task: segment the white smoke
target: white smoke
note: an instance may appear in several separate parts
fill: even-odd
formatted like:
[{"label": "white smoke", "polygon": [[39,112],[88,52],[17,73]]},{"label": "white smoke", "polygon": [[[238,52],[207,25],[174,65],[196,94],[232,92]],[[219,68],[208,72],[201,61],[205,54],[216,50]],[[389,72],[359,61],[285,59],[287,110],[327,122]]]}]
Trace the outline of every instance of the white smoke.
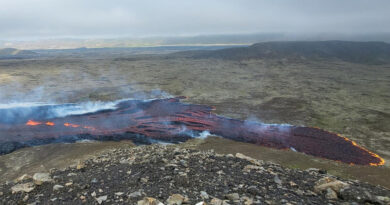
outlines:
[{"label": "white smoke", "polygon": [[205,130],[207,131],[204,131],[198,134],[200,135],[196,136],[196,138],[205,139],[209,136],[211,135],[209,131]]},{"label": "white smoke", "polygon": [[69,106],[62,106],[56,107],[51,110],[52,117],[62,117],[72,115],[80,115],[84,114],[91,113],[103,110],[114,110],[119,102],[120,101],[108,102],[104,102],[98,101],[96,102],[88,102],[76,104]]},{"label": "white smoke", "polygon": [[281,132],[287,132],[291,130],[292,125],[288,124],[281,124],[265,123],[260,120],[256,117],[255,116],[251,116],[244,121],[244,125],[248,127],[249,130],[252,126],[255,129],[262,131],[268,130],[271,128],[276,128]]},{"label": "white smoke", "polygon": [[4,109],[21,108],[25,108],[34,107],[45,106],[56,105],[54,104],[43,103],[35,102],[14,102],[10,103],[0,103],[0,109]]},{"label": "white smoke", "polygon": [[192,138],[196,138],[205,139],[209,136],[211,135],[209,131],[207,130],[200,132],[194,132],[193,130],[187,129],[187,127],[182,125],[181,130],[182,128],[181,133],[189,136]]},{"label": "white smoke", "polygon": [[119,100],[110,102],[93,101],[89,102],[61,104],[50,103],[30,102],[4,103],[0,104],[0,114],[3,118],[0,118],[0,122],[12,123],[15,122],[23,122],[28,120],[37,118],[42,119],[48,119],[52,118],[63,117],[71,115],[79,115],[91,113],[104,110],[112,110],[116,109],[118,104],[123,101],[130,100],[128,99]]},{"label": "white smoke", "polygon": [[[4,119],[0,119],[0,122],[12,122],[15,120],[21,121],[35,118],[33,116],[46,119],[69,116],[70,115],[80,115],[85,114],[92,113],[104,110],[112,110],[117,109],[117,105],[123,101],[132,100],[138,100],[141,98],[127,98],[119,100],[106,102],[102,101],[92,101],[76,103],[59,104],[57,103],[29,102],[16,102],[0,103],[0,113],[3,118]],[[163,96],[165,97],[170,95],[162,91],[156,90],[148,95],[154,97],[148,99],[146,93],[141,100],[144,101],[150,101],[156,99]]]}]

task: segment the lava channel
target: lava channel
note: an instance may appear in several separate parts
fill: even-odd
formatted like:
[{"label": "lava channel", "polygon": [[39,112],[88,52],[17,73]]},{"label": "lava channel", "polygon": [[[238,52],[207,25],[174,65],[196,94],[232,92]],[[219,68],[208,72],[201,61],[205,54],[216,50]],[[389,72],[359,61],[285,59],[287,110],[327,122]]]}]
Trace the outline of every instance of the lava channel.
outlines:
[{"label": "lava channel", "polygon": [[186,104],[180,102],[181,97],[176,98],[162,99],[145,101],[139,100],[130,100],[118,102],[116,109],[99,111],[92,113],[47,119],[41,115],[33,119],[27,119],[24,123],[0,124],[0,154],[9,153],[19,148],[24,147],[59,142],[73,142],[84,139],[99,140],[116,140],[129,139],[139,144],[147,144],[157,141],[162,141],[176,143],[185,141],[204,131],[230,139],[278,149],[290,149],[310,155],[351,164],[378,166],[386,162],[376,154],[360,146],[354,142],[340,135],[316,128],[287,125],[265,124],[232,119],[217,115],[212,112],[213,108],[205,105]]}]

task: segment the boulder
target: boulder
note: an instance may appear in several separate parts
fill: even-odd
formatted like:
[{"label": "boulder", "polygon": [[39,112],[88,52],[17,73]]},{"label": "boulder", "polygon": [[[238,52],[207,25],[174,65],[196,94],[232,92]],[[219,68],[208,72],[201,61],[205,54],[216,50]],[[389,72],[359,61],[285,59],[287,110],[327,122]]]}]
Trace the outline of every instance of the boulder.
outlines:
[{"label": "boulder", "polygon": [[56,184],[58,185],[54,185],[53,187],[53,191],[58,191],[62,189],[63,188],[65,187],[61,185]]},{"label": "boulder", "polygon": [[326,190],[326,194],[325,197],[330,200],[333,200],[338,198],[337,194],[333,189],[329,188]]},{"label": "boulder", "polygon": [[390,197],[386,196],[376,196],[377,201],[379,201],[381,203],[386,204],[390,204]]},{"label": "boulder", "polygon": [[141,200],[137,202],[137,205],[165,205],[156,199],[151,197],[146,197]]},{"label": "boulder", "polygon": [[170,205],[180,205],[186,201],[188,201],[185,199],[187,198],[179,194],[174,194],[170,196],[167,200],[167,204]]},{"label": "boulder", "polygon": [[209,194],[208,196],[207,192],[203,191],[200,192],[200,197],[203,199],[209,199]]},{"label": "boulder", "polygon": [[85,163],[81,162],[78,162],[76,166],[76,169],[79,170],[84,170],[86,166]]},{"label": "boulder", "polygon": [[142,195],[141,191],[136,191],[131,193],[127,196],[130,198],[132,198],[141,197]]},{"label": "boulder", "polygon": [[223,203],[223,201],[217,198],[213,198],[210,202],[210,205],[222,205]]},{"label": "boulder", "polygon": [[46,182],[52,182],[53,180],[50,176],[50,174],[48,173],[35,173],[33,176],[33,180],[36,185],[40,185]]},{"label": "boulder", "polygon": [[29,175],[25,174],[21,175],[23,176],[18,177],[15,181],[15,182],[19,182],[33,178]]},{"label": "boulder", "polygon": [[12,187],[11,188],[12,193],[24,192],[28,193],[35,189],[35,185],[31,182],[27,182],[29,183],[17,184]]},{"label": "boulder", "polygon": [[231,194],[227,194],[225,197],[230,200],[232,201],[236,201],[240,199],[240,197],[238,193],[233,193]]},{"label": "boulder", "polygon": [[264,171],[265,169],[263,167],[255,165],[246,165],[243,169],[244,172],[250,172],[251,170],[260,171]]},{"label": "boulder", "polygon": [[252,163],[253,164],[260,166],[262,165],[262,161],[260,160],[255,159],[253,158],[240,153],[236,153],[235,157],[236,156],[238,158],[246,160]]},{"label": "boulder", "polygon": [[98,204],[102,204],[103,202],[107,200],[107,195],[103,195],[105,196],[102,196],[95,198],[98,203]]},{"label": "boulder", "polygon": [[350,186],[346,183],[329,177],[325,177],[316,182],[316,183],[314,187],[314,191],[318,193],[319,193],[328,189],[329,188],[330,188],[337,193],[339,193],[341,189],[344,189]]},{"label": "boulder", "polygon": [[282,185],[282,181],[280,179],[277,175],[275,175],[274,180],[275,183],[279,185]]}]

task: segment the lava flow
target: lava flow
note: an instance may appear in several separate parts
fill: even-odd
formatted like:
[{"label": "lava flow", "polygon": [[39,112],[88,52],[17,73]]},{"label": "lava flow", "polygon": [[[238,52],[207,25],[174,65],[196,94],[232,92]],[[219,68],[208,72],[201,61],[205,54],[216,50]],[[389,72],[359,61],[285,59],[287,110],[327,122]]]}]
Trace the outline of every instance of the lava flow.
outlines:
[{"label": "lava flow", "polygon": [[44,122],[39,122],[31,120],[29,120],[26,124],[26,125],[31,126],[35,126],[39,125],[44,124],[48,126],[53,126],[56,124],[52,122],[48,122],[42,123]]},{"label": "lava flow", "polygon": [[[290,149],[310,155],[343,162],[350,164],[369,165],[376,166],[384,164],[384,160],[376,154],[358,145],[354,142],[342,136],[316,128],[304,127],[287,125],[265,124],[232,119],[216,115],[212,112],[213,108],[205,105],[198,105],[181,103],[179,98],[160,99],[147,101],[137,100],[122,101],[117,104],[115,109],[103,110],[91,113],[50,118],[48,119],[42,116],[24,121],[24,123],[0,123],[0,154],[5,154],[22,147],[59,142],[72,142],[83,139],[100,140],[116,140],[129,139],[140,144],[148,144],[155,141],[162,141],[175,143],[185,141],[204,131],[208,131],[212,134],[238,141],[246,142],[278,149]],[[41,108],[48,110],[50,108]]]}]

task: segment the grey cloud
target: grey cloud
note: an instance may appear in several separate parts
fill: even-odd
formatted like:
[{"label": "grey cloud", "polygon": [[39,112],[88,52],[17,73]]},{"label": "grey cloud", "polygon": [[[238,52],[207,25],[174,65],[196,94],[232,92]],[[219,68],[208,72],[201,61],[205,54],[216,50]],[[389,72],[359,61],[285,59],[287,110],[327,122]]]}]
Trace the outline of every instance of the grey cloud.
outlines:
[{"label": "grey cloud", "polygon": [[320,32],[359,33],[390,32],[390,1],[386,0],[274,0],[164,0],[145,0],[141,1],[127,0],[108,1],[104,0],[1,0],[0,5],[0,39],[68,37],[121,37],[193,35],[204,34],[239,33],[282,32],[301,33]]}]

